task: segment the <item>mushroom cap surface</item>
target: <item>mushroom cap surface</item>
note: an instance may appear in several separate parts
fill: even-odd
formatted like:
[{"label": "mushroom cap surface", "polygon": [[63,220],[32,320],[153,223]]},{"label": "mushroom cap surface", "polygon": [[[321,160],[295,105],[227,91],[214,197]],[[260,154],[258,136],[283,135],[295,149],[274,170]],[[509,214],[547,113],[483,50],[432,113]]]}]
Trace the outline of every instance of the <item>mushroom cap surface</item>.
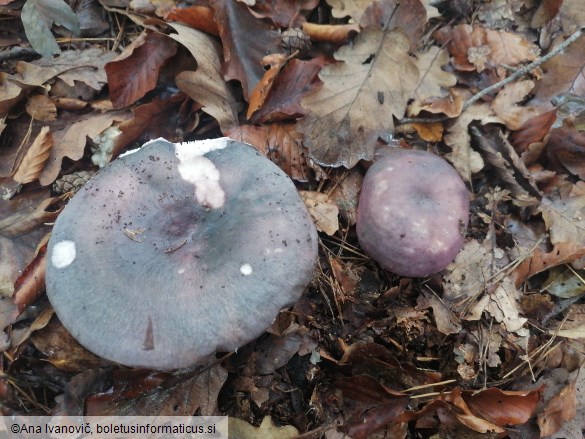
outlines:
[{"label": "mushroom cap surface", "polygon": [[48,297],[62,323],[83,346],[100,356],[125,365],[161,369],[185,367],[203,361],[216,351],[231,351],[256,338],[271,324],[281,309],[295,302],[309,283],[317,258],[317,231],[292,181],[274,164],[248,145],[222,138],[211,140],[174,144],[161,139],[149,142],[135,152],[122,156],[105,167],[76,194],[57,219],[48,247],[46,286]]},{"label": "mushroom cap surface", "polygon": [[443,270],[455,257],[462,247],[469,218],[469,195],[464,183],[454,169],[440,157],[424,151],[398,149],[391,152],[374,163],[365,174],[358,207],[357,226],[358,240],[362,249],[384,268],[401,276],[416,277],[426,276]]}]

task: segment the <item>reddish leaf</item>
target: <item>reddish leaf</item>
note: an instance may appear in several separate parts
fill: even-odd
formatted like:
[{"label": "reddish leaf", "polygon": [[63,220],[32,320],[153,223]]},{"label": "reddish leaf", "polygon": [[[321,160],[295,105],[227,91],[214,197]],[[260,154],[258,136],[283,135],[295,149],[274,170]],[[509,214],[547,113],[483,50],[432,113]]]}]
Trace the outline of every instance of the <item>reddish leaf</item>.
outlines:
[{"label": "reddish leaf", "polygon": [[577,399],[576,395],[577,389],[575,380],[562,389],[560,393],[551,399],[544,411],[538,415],[538,424],[540,428],[541,437],[547,437],[560,430],[565,423],[575,417],[577,413]]},{"label": "reddish leaf", "polygon": [[547,156],[553,166],[558,167],[561,165],[573,174],[578,176],[585,181],[585,133],[576,130],[575,127],[564,126],[551,130],[549,139],[546,145],[546,150]]},{"label": "reddish leaf", "polygon": [[249,106],[246,117],[248,120],[259,109],[262,107],[275,82],[278,75],[288,59],[290,58],[283,54],[267,55],[263,60],[263,65],[268,68],[264,75],[258,83],[250,96],[249,102]]},{"label": "reddish leaf", "polygon": [[468,391],[462,393],[463,398],[471,410],[477,415],[499,426],[506,426],[523,424],[529,420],[534,413],[541,399],[542,393],[542,389],[538,389],[529,391],[503,391],[497,388],[489,388],[476,393]]},{"label": "reddish leaf", "polygon": [[563,242],[555,245],[551,252],[545,254],[542,250],[536,249],[529,258],[524,259],[516,269],[512,272],[512,278],[516,286],[518,286],[527,279],[539,273],[556,266],[573,262],[584,256],[585,256],[585,248],[576,243],[570,242]]},{"label": "reddish leaf", "polygon": [[224,76],[226,80],[237,80],[241,82],[246,100],[248,100],[251,93],[264,74],[262,63],[264,56],[283,52],[279,45],[280,38],[277,32],[260,20],[255,18],[244,4],[230,0],[212,0],[211,5],[215,12],[215,19],[218,24],[223,45],[224,60],[226,64]]},{"label": "reddish leaf", "polygon": [[563,3],[563,0],[543,0],[534,14],[531,21],[531,28],[537,28],[544,25],[555,17],[558,13]]},{"label": "reddish leaf", "polygon": [[210,7],[204,6],[192,6],[185,8],[173,8],[166,17],[167,20],[182,23],[187,25],[194,29],[196,29],[217,36],[219,35],[219,29],[214,19],[214,11]]},{"label": "reddish leaf", "polygon": [[122,108],[132,104],[156,87],[160,69],[166,61],[176,53],[176,45],[172,40],[165,36],[157,33],[146,31],[138,37],[113,61],[105,65],[111,99],[115,108]]},{"label": "reddish leaf", "polygon": [[293,59],[287,63],[276,78],[272,87],[261,108],[254,114],[253,119],[255,123],[261,123],[281,121],[287,119],[296,118],[304,115],[305,111],[300,104],[302,97],[316,89],[319,83],[318,74],[320,70],[327,62],[323,57],[314,58],[309,61],[304,61]]},{"label": "reddish leaf", "polygon": [[553,110],[534,117],[527,121],[516,131],[511,135],[511,142],[514,146],[519,154],[523,154],[531,144],[542,141],[549,131],[556,119],[556,110]]},{"label": "reddish leaf", "polygon": [[215,414],[217,407],[217,396],[227,377],[227,371],[217,364],[200,370],[189,369],[172,375],[159,372],[132,370],[123,375],[118,374],[115,379],[115,388],[110,391],[87,398],[87,409],[85,414],[89,416],[102,416],[123,414],[129,416],[190,416],[194,413],[200,411],[201,415],[208,416]]},{"label": "reddish leaf", "polygon": [[46,262],[46,251],[47,247],[46,242],[38,251],[34,259],[31,261],[23,272],[15,282],[15,292],[13,296],[13,302],[17,305],[19,313],[22,313],[26,307],[36,300],[44,291],[45,272]]},{"label": "reddish leaf", "polygon": [[541,66],[545,73],[542,79],[537,83],[534,91],[536,100],[540,102],[548,104],[551,98],[563,93],[571,93],[580,96],[585,95],[585,38],[581,37],[564,50],[562,53],[555,56],[550,60]]},{"label": "reddish leaf", "polygon": [[352,438],[359,439],[370,437],[375,432],[397,421],[400,415],[404,413],[409,399],[407,395],[392,391],[386,388],[373,378],[365,375],[359,375],[337,380],[333,387],[340,394],[339,401],[337,396],[332,400],[342,407],[348,418],[343,428]]},{"label": "reddish leaf", "polygon": [[180,103],[184,101],[185,97],[182,93],[178,93],[167,98],[155,98],[152,102],[136,107],[133,112],[134,118],[126,121],[119,125],[119,129],[123,132],[117,139],[111,156],[115,158],[131,143],[138,140],[143,141],[161,137],[171,140],[183,140],[175,138],[178,125],[179,107]]}]

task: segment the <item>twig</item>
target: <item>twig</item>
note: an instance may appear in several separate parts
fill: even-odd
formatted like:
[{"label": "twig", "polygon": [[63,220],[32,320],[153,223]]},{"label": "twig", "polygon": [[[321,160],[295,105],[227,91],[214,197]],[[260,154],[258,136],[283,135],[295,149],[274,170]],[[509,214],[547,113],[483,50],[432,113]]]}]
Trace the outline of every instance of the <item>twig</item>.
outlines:
[{"label": "twig", "polygon": [[[529,72],[543,64],[558,54],[583,35],[585,27],[581,27],[566,40],[546,55],[521,68],[517,69],[512,75],[482,90],[467,100],[462,107],[462,113],[474,103],[486,95],[529,73]],[[442,122],[448,120],[448,115],[436,118],[405,118],[399,121],[398,124],[415,123],[427,123]]]}]

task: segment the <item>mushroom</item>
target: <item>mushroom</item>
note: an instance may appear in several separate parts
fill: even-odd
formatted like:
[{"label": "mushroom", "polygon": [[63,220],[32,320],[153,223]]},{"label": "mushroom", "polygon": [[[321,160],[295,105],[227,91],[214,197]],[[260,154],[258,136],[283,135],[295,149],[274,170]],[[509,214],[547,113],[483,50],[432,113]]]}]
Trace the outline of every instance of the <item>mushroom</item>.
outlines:
[{"label": "mushroom", "polygon": [[296,301],[309,283],[317,259],[317,231],[293,183],[276,165],[245,144],[223,138],[176,144],[160,139],[149,142],[135,152],[122,156],[105,167],[78,192],[56,220],[48,247],[46,286],[48,297],[62,323],[83,346],[100,356],[125,365],[161,369],[174,369],[200,363],[217,351],[231,351],[256,338],[271,324],[280,310]]},{"label": "mushroom", "polygon": [[364,179],[359,202],[357,220],[357,235],[361,248],[384,268],[401,276],[418,277],[434,274],[444,269],[455,257],[462,247],[469,217],[469,196],[465,185],[457,173],[446,161],[431,153],[423,151],[398,149],[392,151],[374,163],[368,170]]}]

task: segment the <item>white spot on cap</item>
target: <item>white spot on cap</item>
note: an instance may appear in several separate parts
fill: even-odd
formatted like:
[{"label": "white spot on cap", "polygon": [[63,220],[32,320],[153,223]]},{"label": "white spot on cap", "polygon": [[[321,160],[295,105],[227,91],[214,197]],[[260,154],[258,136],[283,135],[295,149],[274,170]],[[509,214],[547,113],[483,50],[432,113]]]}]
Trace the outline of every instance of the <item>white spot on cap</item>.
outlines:
[{"label": "white spot on cap", "polygon": [[246,263],[246,264],[241,265],[240,270],[241,273],[246,276],[252,274],[253,270],[251,266],[251,265]]},{"label": "white spot on cap", "polygon": [[51,262],[55,267],[59,269],[64,268],[68,266],[74,261],[76,256],[76,252],[75,243],[69,240],[65,240],[55,244],[51,257]]},{"label": "white spot on cap", "polygon": [[228,138],[220,138],[200,141],[175,144],[175,153],[180,162],[178,170],[182,178],[195,186],[195,194],[199,203],[212,208],[219,208],[223,206],[225,201],[225,194],[219,182],[220,178],[220,173],[212,161],[202,155],[211,151],[225,148],[228,144]]}]

